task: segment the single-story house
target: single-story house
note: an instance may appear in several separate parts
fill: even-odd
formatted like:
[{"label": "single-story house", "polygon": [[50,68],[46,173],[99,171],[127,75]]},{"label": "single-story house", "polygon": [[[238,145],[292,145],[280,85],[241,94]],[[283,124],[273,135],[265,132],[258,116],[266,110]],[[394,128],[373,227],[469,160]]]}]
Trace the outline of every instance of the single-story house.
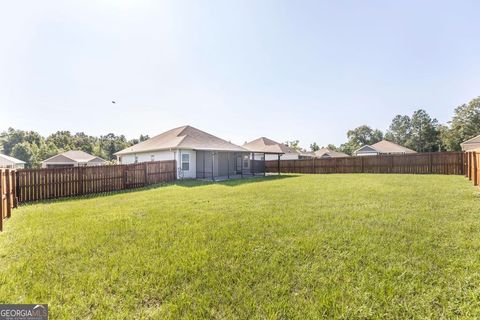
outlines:
[{"label": "single-story house", "polygon": [[344,153],[328,149],[329,148],[322,148],[314,152],[315,157],[318,158],[332,158],[345,157],[349,157],[349,155]]},{"label": "single-story house", "polygon": [[10,156],[4,155],[5,154],[0,154],[0,168],[15,169],[21,169],[25,167],[26,162],[23,161]]},{"label": "single-story house", "polygon": [[357,156],[368,156],[372,155],[391,154],[407,154],[416,153],[416,151],[407,148],[402,146],[386,140],[381,141],[376,143],[372,145],[367,145],[363,146],[355,151],[353,152]]},{"label": "single-story house", "polygon": [[474,151],[474,149],[479,149],[480,147],[480,135],[478,135],[460,144],[462,149],[462,151]]},{"label": "single-story house", "polygon": [[296,160],[300,158],[300,153],[293,149],[282,143],[279,143],[265,137],[261,137],[250,142],[244,144],[242,147],[250,151],[265,153],[265,160],[278,160],[279,155],[281,160]]},{"label": "single-story house", "polygon": [[246,175],[265,174],[264,160],[254,161],[260,156],[255,157],[256,153],[193,127],[187,125],[167,131],[142,142],[115,153],[119,162],[123,164],[129,164],[142,162],[166,160],[176,160],[177,166],[177,179],[189,178],[210,179],[214,180]]},{"label": "single-story house", "polygon": [[106,165],[107,161],[101,158],[87,153],[83,151],[77,150],[72,150],[54,156],[42,161],[42,168],[66,168],[70,167],[93,166]]}]

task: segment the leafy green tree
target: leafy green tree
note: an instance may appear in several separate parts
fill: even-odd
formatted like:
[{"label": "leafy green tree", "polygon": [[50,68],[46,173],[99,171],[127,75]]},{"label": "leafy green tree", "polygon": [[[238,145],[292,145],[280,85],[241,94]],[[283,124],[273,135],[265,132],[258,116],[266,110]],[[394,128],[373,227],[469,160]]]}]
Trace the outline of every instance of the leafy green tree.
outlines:
[{"label": "leafy green tree", "polygon": [[405,146],[411,138],[412,132],[412,122],[409,116],[405,115],[396,115],[390,125],[389,129],[385,135],[385,139],[403,146]]},{"label": "leafy green tree", "polygon": [[2,133],[2,142],[3,152],[8,155],[10,155],[12,151],[13,147],[20,143],[27,142],[34,145],[40,145],[45,139],[39,134],[37,132],[31,131],[16,130],[10,127],[7,131]]},{"label": "leafy green tree", "polygon": [[51,142],[46,142],[41,144],[38,148],[37,158],[39,163],[38,162],[39,166],[41,162],[42,161],[60,153],[60,152],[56,145]]},{"label": "leafy green tree", "polygon": [[441,143],[440,138],[440,133],[438,129],[438,121],[435,119],[430,117],[426,111],[421,108],[413,113],[411,120],[411,134],[409,139],[407,140],[406,147],[410,148],[418,152],[426,152],[439,151]]},{"label": "leafy green tree", "polygon": [[17,144],[13,147],[11,152],[10,155],[18,159],[25,161],[27,167],[35,167],[38,161],[38,158],[36,153],[38,150],[38,148],[30,143],[26,141]]},{"label": "leafy green tree", "polygon": [[288,141],[284,142],[285,145],[295,150],[299,151],[303,151],[299,144],[299,140],[291,140],[293,141]]},{"label": "leafy green tree", "polygon": [[76,133],[72,138],[73,149],[77,150],[81,150],[90,154],[94,154],[94,148],[95,146],[98,142],[98,138],[87,135],[85,133],[81,132],[80,133]]},{"label": "leafy green tree", "polygon": [[340,151],[338,147],[333,144],[328,144],[327,147],[329,150],[336,151]]},{"label": "leafy green tree", "polygon": [[66,151],[75,149],[74,140],[72,134],[68,131],[58,131],[53,134],[47,137],[46,141],[49,143],[53,143],[59,149]]},{"label": "leafy green tree", "polygon": [[340,151],[351,155],[357,149],[364,145],[370,145],[378,142],[383,139],[383,132],[377,129],[373,129],[366,125],[363,125],[347,132],[348,141],[340,146]]},{"label": "leafy green tree", "polygon": [[115,159],[114,153],[115,153],[130,146],[131,145],[126,139],[124,135],[117,136],[113,133],[109,133],[109,134],[100,137],[100,146],[101,148],[104,152],[107,160],[111,160]]},{"label": "leafy green tree", "polygon": [[312,142],[314,143],[310,144],[310,148],[312,152],[318,151],[320,148],[316,142]]},{"label": "leafy green tree", "polygon": [[448,151],[461,151],[461,143],[480,134],[480,97],[477,97],[469,102],[468,104],[464,104],[455,108],[454,115],[450,124],[450,128],[442,133],[442,140],[443,144]]}]

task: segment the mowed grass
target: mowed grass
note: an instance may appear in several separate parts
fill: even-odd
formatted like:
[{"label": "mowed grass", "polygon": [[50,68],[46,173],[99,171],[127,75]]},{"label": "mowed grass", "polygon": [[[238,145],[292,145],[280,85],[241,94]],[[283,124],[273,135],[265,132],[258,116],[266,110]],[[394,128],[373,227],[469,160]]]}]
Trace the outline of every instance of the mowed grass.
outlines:
[{"label": "mowed grass", "polygon": [[52,319],[215,318],[270,318],[274,319],[307,318],[472,318],[480,316],[480,198],[477,190],[462,176],[412,175],[297,175],[212,184],[191,181],[140,191],[88,198],[27,205],[15,210],[0,238],[0,303],[48,303]]}]

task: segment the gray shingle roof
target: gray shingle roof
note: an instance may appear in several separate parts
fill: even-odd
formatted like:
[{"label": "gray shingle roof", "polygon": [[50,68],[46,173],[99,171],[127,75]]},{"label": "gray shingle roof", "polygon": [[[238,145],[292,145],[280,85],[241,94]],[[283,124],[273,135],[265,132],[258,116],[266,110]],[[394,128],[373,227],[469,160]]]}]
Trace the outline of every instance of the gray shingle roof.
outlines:
[{"label": "gray shingle roof", "polygon": [[100,160],[106,162],[105,160],[99,157],[92,155],[80,150],[70,150],[72,151],[67,151],[54,156],[47,159],[42,162],[54,162],[58,161],[60,162],[64,162],[65,158],[72,160],[73,162],[86,163],[84,162],[96,161]]},{"label": "gray shingle roof", "polygon": [[322,148],[314,152],[315,156],[316,157],[320,158],[321,157],[325,157],[333,158],[340,157],[348,157],[350,156],[344,153],[328,149],[329,148]]},{"label": "gray shingle roof", "polygon": [[7,155],[1,154],[0,153],[0,158],[2,158],[13,163],[18,164],[24,164],[27,163],[23,161]]},{"label": "gray shingle roof", "polygon": [[114,154],[116,155],[120,155],[153,151],[176,149],[210,150],[225,151],[247,152],[247,150],[232,143],[195,128],[187,125],[169,130],[140,143],[127,148]]},{"label": "gray shingle roof", "polygon": [[284,144],[276,142],[270,139],[263,137],[257,139],[247,143],[243,145],[244,148],[249,150],[253,152],[265,153],[280,154],[289,154],[293,153],[297,154],[298,152],[292,148],[289,147]]},{"label": "gray shingle roof", "polygon": [[468,140],[463,142],[460,144],[462,148],[463,151],[469,151],[480,147],[480,135],[478,135]]},{"label": "gray shingle roof", "polygon": [[358,149],[354,152],[355,154],[359,151],[362,150],[366,150],[371,151],[367,149],[372,149],[378,152],[379,153],[416,153],[416,151],[410,149],[397,144],[386,140],[382,140],[382,141],[376,143],[369,146],[365,145]]},{"label": "gray shingle roof", "polygon": [[382,140],[382,141],[376,143],[370,146],[372,147],[378,151],[382,153],[416,153],[416,151],[410,149],[397,144],[386,140]]}]

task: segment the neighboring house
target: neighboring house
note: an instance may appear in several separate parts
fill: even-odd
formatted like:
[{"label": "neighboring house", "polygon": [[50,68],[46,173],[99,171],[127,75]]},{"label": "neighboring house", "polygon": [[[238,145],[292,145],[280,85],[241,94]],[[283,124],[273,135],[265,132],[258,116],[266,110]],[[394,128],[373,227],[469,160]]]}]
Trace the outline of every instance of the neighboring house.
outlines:
[{"label": "neighboring house", "polygon": [[76,150],[74,151],[68,151],[54,156],[42,161],[42,168],[65,168],[69,167],[90,166],[106,165],[107,161],[99,157],[91,155],[83,151]]},{"label": "neighboring house", "polygon": [[272,140],[265,137],[261,137],[245,144],[242,147],[250,151],[257,152],[261,152],[265,154],[265,160],[278,160],[279,155],[281,160],[296,160],[300,158],[300,153],[284,144],[276,142]]},{"label": "neighboring house", "polygon": [[299,159],[311,159],[315,158],[315,153],[313,152],[302,151],[300,152],[299,153]]},{"label": "neighboring house", "polygon": [[4,155],[5,154],[0,154],[0,168],[17,169],[21,169],[25,167],[26,162],[23,161],[10,156]]},{"label": "neighboring house", "polygon": [[416,151],[407,148],[386,140],[381,141],[376,143],[372,145],[367,145],[363,146],[355,151],[353,152],[357,156],[368,156],[372,155],[391,154],[407,154],[416,153]]},{"label": "neighboring house", "polygon": [[474,151],[474,149],[476,149],[480,148],[480,135],[477,136],[472,138],[460,144],[462,149],[462,151]]},{"label": "neighboring house", "polygon": [[350,156],[344,153],[328,149],[329,148],[322,148],[314,152],[315,157],[318,158],[331,158],[344,157],[348,157]]},{"label": "neighboring house", "polygon": [[177,166],[177,176],[179,179],[186,178],[202,178],[213,179],[217,178],[256,173],[255,168],[251,168],[251,152],[239,146],[200,130],[187,125],[170,130],[137,144],[115,153],[120,164],[128,164],[142,162],[166,160],[176,160]]}]

